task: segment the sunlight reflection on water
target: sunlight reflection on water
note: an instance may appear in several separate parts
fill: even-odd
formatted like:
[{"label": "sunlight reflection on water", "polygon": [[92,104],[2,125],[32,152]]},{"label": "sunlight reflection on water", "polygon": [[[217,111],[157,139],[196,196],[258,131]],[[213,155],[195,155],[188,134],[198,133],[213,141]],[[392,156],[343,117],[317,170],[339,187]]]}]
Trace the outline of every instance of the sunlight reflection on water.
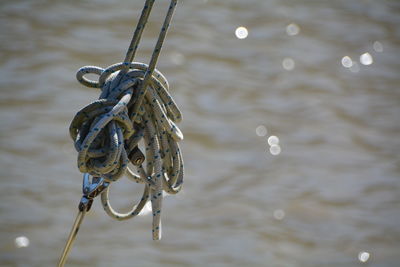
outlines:
[{"label": "sunlight reflection on water", "polygon": [[247,38],[248,34],[248,32],[247,28],[246,28],[242,26],[240,27],[239,27],[235,30],[235,34],[238,39],[243,39]]},{"label": "sunlight reflection on water", "polygon": [[353,63],[351,58],[348,56],[344,56],[341,61],[341,62],[343,66],[343,67],[348,68],[352,67]]},{"label": "sunlight reflection on water", "polygon": [[282,62],[282,65],[284,69],[290,71],[294,69],[295,67],[295,63],[293,59],[291,58],[284,58]]},{"label": "sunlight reflection on water", "polygon": [[365,53],[360,56],[360,60],[361,64],[366,65],[371,65],[373,63],[373,59],[371,55],[369,53]]},{"label": "sunlight reflection on water", "polygon": [[17,248],[21,248],[28,247],[30,243],[29,239],[25,236],[20,236],[15,239],[15,245]]},{"label": "sunlight reflection on water", "polygon": [[286,33],[290,36],[294,36],[298,34],[299,34],[300,30],[300,27],[296,24],[292,23],[288,25],[287,25],[286,29]]},{"label": "sunlight reflection on water", "polygon": [[256,127],[256,134],[261,137],[266,136],[267,134],[267,129],[264,125],[260,125]]},{"label": "sunlight reflection on water", "polygon": [[358,258],[360,262],[365,263],[369,260],[370,256],[371,255],[367,252],[363,251],[364,252],[360,252],[358,255]]}]

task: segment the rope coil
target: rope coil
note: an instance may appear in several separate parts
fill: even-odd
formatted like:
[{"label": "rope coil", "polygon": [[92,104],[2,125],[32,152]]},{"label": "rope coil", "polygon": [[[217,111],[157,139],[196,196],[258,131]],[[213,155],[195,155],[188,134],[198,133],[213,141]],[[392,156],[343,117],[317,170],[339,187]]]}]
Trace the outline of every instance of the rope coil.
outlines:
[{"label": "rope coil", "polygon": [[[81,84],[88,87],[102,89],[99,99],[89,104],[78,112],[72,120],[69,131],[78,152],[78,167],[81,172],[90,174],[95,178],[100,177],[104,179],[107,184],[101,195],[101,200],[103,207],[108,215],[118,220],[125,220],[138,215],[146,203],[151,200],[153,216],[153,239],[157,240],[161,238],[161,211],[163,191],[172,194],[178,193],[182,187],[184,170],[182,156],[178,143],[184,136],[176,124],[182,120],[181,112],[169,92],[169,85],[164,75],[155,68],[160,51],[176,5],[176,0],[171,1],[163,26],[149,64],[132,62],[142,33],[150,13],[154,0],[147,0],[144,7],[124,62],[112,65],[104,69],[96,66],[85,66],[78,70],[76,77]],[[128,213],[119,213],[112,208],[108,196],[110,184],[125,175],[135,183],[141,183],[145,185],[141,200]],[[86,79],[85,74],[95,74],[99,76],[98,81]],[[143,140],[144,151],[140,151],[139,144]],[[132,169],[129,162],[136,168],[136,174]]]}]

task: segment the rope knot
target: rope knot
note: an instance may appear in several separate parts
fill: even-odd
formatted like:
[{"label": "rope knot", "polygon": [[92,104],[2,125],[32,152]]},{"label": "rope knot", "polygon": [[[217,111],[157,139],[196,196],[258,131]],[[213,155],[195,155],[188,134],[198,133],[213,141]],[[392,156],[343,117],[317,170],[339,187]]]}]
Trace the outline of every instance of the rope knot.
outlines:
[{"label": "rope knot", "polygon": [[[148,84],[145,99],[139,106],[137,100],[144,90],[140,90],[148,65],[143,63],[132,62],[134,63],[119,63],[112,65],[105,69],[93,66],[82,67],[77,73],[77,78],[80,83],[88,87],[101,88],[101,93],[99,99],[89,104],[78,112],[70,125],[70,134],[75,143],[75,147],[78,152],[78,167],[81,172],[104,178],[107,181],[115,181],[124,174],[133,151],[137,149],[137,145],[147,121],[144,117],[146,110],[152,114],[151,118],[164,132],[169,134],[176,141],[183,139],[183,135],[173,121],[181,121],[181,115],[179,110],[168,92],[169,86],[165,78],[159,71],[155,70]],[[99,75],[98,81],[90,80],[84,76],[87,74],[95,74]],[[134,160],[133,164],[137,165],[138,161]]]}]

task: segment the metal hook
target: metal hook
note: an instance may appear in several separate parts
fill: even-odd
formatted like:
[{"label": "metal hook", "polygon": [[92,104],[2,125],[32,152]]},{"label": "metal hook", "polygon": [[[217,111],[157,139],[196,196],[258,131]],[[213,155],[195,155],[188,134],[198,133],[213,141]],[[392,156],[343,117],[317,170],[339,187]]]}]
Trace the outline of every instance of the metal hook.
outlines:
[{"label": "metal hook", "polygon": [[82,191],[83,195],[79,203],[78,207],[79,211],[77,215],[68,238],[62,254],[57,267],[63,267],[66,261],[68,255],[76,238],[77,234],[82,223],[85,215],[87,211],[89,211],[92,205],[94,198],[99,195],[102,191],[108,187],[109,183],[104,180],[103,178],[99,177],[93,177],[91,182],[90,179],[90,174],[86,173],[83,176]]}]

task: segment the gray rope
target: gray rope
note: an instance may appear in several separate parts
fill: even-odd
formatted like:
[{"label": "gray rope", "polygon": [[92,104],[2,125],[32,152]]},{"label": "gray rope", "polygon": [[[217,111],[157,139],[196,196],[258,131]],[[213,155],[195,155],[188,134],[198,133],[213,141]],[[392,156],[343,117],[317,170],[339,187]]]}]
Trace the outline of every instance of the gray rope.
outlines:
[{"label": "gray rope", "polygon": [[[155,0],[147,0],[138,23],[124,61],[110,66],[104,69],[93,66],[82,67],[77,73],[77,78],[80,83],[88,87],[101,88],[101,93],[99,99],[91,103],[79,111],[71,122],[70,129],[70,134],[75,143],[75,147],[78,152],[78,168],[83,173],[88,173],[94,177],[102,177],[108,183],[114,182],[126,174],[128,178],[135,182],[144,184],[144,191],[141,199],[128,213],[119,213],[112,208],[108,195],[110,185],[101,193],[101,202],[107,214],[118,220],[125,220],[138,215],[149,199],[152,205],[153,219],[153,239],[157,240],[161,238],[161,212],[163,191],[172,194],[178,193],[182,187],[184,170],[181,152],[177,142],[183,139],[183,135],[175,123],[180,122],[182,118],[181,112],[169,92],[169,85],[164,75],[155,68],[177,1],[172,0],[151,58],[149,65],[132,61],[134,57],[143,31]],[[98,81],[90,80],[83,75],[94,74],[100,75]],[[145,150],[143,154],[138,145],[143,140]],[[136,169],[136,174],[132,169],[132,164]]]}]

